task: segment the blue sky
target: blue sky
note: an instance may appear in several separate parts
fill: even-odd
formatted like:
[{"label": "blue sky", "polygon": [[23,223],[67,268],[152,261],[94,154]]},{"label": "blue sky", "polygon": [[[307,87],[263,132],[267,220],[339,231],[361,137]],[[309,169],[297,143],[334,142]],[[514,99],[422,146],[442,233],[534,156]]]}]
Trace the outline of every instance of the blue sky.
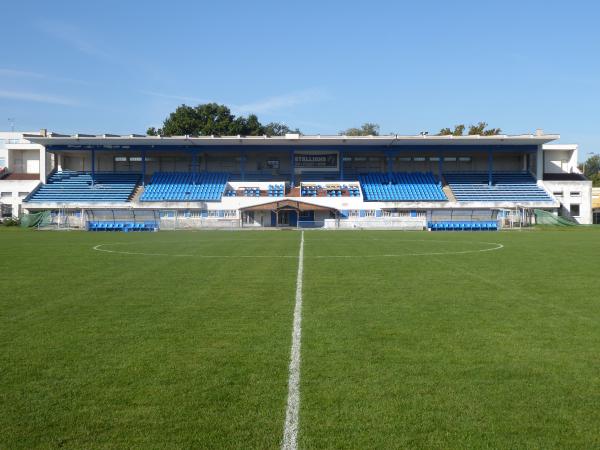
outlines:
[{"label": "blue sky", "polygon": [[600,151],[600,6],[594,1],[504,1],[500,2],[438,1],[405,2],[363,1],[241,2],[127,1],[94,1],[12,2],[2,5],[0,65],[0,129],[9,129],[8,117],[15,118],[17,130],[46,128],[60,132],[121,133],[144,132],[148,126],[159,126],[166,115],[181,103],[192,104],[213,101],[229,105],[236,114],[256,113],[262,122],[281,121],[308,134],[332,134],[367,121],[379,123],[383,133],[413,134],[425,130],[433,133],[445,126],[484,120],[510,134],[534,131],[537,127],[562,136],[561,142],[579,142],[582,154]]}]

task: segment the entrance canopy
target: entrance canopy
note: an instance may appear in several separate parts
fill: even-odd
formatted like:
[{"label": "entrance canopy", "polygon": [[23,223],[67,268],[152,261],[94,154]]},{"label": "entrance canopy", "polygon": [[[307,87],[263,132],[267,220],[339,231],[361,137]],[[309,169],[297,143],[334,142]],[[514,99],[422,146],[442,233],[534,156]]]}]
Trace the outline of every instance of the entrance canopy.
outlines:
[{"label": "entrance canopy", "polygon": [[239,209],[244,212],[253,211],[276,211],[284,209],[292,209],[300,212],[309,211],[325,211],[336,212],[336,209],[294,200],[281,200]]}]

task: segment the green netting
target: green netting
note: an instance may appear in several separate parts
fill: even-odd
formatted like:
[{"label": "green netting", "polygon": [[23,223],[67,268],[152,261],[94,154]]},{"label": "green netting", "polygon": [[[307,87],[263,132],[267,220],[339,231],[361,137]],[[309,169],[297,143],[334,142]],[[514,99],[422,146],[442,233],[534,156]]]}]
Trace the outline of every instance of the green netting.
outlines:
[{"label": "green netting", "polygon": [[21,227],[26,228],[34,227],[39,226],[46,226],[52,223],[50,211],[43,211],[37,213],[27,214],[22,217],[20,223]]},{"label": "green netting", "polygon": [[578,226],[578,223],[564,217],[557,216],[547,211],[536,209],[534,211],[536,219],[536,223],[542,225],[568,226]]}]

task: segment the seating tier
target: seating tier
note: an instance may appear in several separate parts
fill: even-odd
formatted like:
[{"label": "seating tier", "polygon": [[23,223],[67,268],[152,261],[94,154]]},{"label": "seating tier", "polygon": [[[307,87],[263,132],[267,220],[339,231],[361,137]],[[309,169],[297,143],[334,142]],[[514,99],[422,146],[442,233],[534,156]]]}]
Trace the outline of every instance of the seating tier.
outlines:
[{"label": "seating tier", "polygon": [[92,174],[88,172],[62,171],[53,173],[48,179],[47,183],[34,192],[28,201],[34,202],[125,202],[129,200],[140,179],[140,174],[134,173],[106,172],[95,172],[92,185]]},{"label": "seating tier", "polygon": [[150,184],[146,186],[145,190],[139,201],[151,202],[162,201],[219,201],[224,192],[228,177],[227,173],[213,172],[194,173],[180,172],[156,172],[153,176]]},{"label": "seating tier", "polygon": [[457,172],[453,173],[447,173],[443,175],[458,201],[493,201],[497,202],[501,201],[522,202],[549,202],[553,201],[546,191],[537,185],[535,180],[529,173],[523,172],[494,172],[492,175],[492,185],[489,185],[489,174],[486,172],[468,172],[462,173]]},{"label": "seating tier", "polygon": [[432,173],[411,173],[397,172],[392,174],[382,173],[370,173],[359,176],[366,202],[367,201],[446,201],[447,198],[440,185]]}]

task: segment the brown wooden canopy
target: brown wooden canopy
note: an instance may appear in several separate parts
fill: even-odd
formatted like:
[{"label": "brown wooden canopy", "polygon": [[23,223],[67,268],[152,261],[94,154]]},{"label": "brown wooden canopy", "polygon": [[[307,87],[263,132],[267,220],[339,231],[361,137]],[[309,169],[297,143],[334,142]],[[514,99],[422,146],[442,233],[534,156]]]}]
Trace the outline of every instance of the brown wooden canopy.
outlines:
[{"label": "brown wooden canopy", "polygon": [[267,203],[243,208],[240,209],[243,211],[275,211],[283,209],[291,209],[299,211],[336,211],[336,209],[318,205],[316,205],[300,201],[286,199]]}]

